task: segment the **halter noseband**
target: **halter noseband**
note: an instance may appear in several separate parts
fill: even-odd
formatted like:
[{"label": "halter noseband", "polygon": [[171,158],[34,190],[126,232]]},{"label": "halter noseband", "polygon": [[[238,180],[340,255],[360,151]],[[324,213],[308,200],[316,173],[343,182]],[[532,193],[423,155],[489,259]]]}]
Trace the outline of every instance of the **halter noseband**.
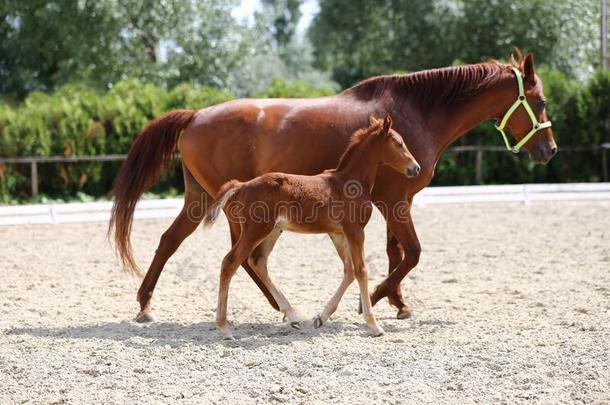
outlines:
[{"label": "halter noseband", "polygon": [[[522,74],[519,70],[513,67],[512,69],[515,74],[517,81],[519,94],[517,99],[511,106],[505,114],[499,124],[495,123],[495,127],[502,135],[506,148],[514,153],[518,153],[521,148],[540,130],[551,127],[551,121],[548,121],[540,123],[537,119],[525,96]],[[508,121],[512,115],[520,105],[522,104],[531,120],[532,124],[532,128],[515,146],[511,147],[504,129]]]}]

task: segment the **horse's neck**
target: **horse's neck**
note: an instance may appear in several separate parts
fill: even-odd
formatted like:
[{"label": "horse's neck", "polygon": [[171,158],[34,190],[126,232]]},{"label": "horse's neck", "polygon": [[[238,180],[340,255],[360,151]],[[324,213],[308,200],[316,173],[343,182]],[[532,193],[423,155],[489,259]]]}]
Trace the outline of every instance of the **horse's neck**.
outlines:
[{"label": "horse's neck", "polygon": [[367,139],[358,144],[350,154],[347,159],[336,172],[346,181],[353,181],[358,182],[367,192],[370,192],[374,184],[375,179],[380,161],[381,146],[379,141],[372,145],[369,143],[375,141],[371,139]]},{"label": "horse's neck", "polygon": [[432,134],[436,141],[435,160],[436,162],[448,146],[485,121],[498,118],[505,113],[516,98],[516,85],[513,76],[509,74],[502,78],[499,83],[473,96],[464,98],[464,100],[450,110],[445,111],[437,117],[432,117],[429,121]]},{"label": "horse's neck", "polygon": [[404,112],[403,121],[399,123],[400,127],[405,129],[405,134],[408,139],[408,146],[421,164],[428,164],[432,169],[447,147],[469,131],[483,122],[503,115],[516,98],[516,84],[513,74],[507,71],[496,84],[472,96],[465,97],[457,104],[450,108],[426,109],[414,109],[415,103],[406,103],[412,106],[405,111],[404,106],[394,104],[389,106],[389,110],[400,110]]}]

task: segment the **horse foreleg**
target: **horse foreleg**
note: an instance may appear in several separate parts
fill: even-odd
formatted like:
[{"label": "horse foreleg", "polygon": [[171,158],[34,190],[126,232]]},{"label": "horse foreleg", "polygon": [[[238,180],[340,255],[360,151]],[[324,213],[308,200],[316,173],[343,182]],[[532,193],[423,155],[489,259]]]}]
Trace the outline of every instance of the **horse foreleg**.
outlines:
[{"label": "horse foreleg", "polygon": [[[392,273],[405,258],[405,253],[403,248],[397,238],[392,232],[389,226],[387,228],[387,240],[386,251],[388,258],[388,275]],[[412,309],[405,301],[402,292],[400,283],[397,283],[392,290],[390,290],[387,296],[390,305],[398,308],[397,318],[402,319],[410,317],[412,313]]]},{"label": "horse foreleg", "polygon": [[364,229],[358,228],[345,233],[348,239],[355,277],[358,282],[359,286],[364,318],[371,332],[375,337],[384,334],[384,330],[379,326],[372,311],[372,305],[371,298],[369,294],[368,283],[368,269],[364,255]]},{"label": "horse foreleg", "polygon": [[314,327],[318,328],[328,321],[330,317],[336,310],[344,294],[355,278],[352,261],[350,254],[349,245],[345,236],[343,235],[329,234],[334,246],[344,265],[344,273],[343,278],[339,287],[327,304],[321,314],[314,318]]},{"label": "horse foreleg", "polygon": [[[397,245],[396,247],[388,247],[388,253],[390,260],[390,269],[394,268],[389,274],[384,281],[377,286],[371,297],[372,304],[374,305],[380,300],[385,297],[389,298],[390,303],[398,308],[397,318],[401,319],[410,317],[413,313],[411,307],[404,302],[402,295],[400,284],[403,278],[418,264],[421,252],[421,247],[412,220],[410,212],[398,218],[391,213],[387,216],[388,226],[393,238],[388,237],[388,244]],[[402,259],[395,268],[393,266],[392,260],[398,259]],[[399,254],[397,249],[402,248],[403,254]]]}]

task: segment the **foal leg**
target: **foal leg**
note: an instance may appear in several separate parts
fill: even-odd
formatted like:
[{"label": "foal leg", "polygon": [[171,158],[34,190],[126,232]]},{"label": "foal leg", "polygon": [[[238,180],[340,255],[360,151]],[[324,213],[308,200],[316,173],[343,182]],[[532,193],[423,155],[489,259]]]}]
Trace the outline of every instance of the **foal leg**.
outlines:
[{"label": "foal leg", "polygon": [[202,220],[207,208],[208,203],[211,203],[211,199],[207,193],[202,189],[198,190],[188,189],[188,182],[185,194],[185,202],[182,210],[172,224],[161,237],[160,241],[152,262],[142,282],[137,294],[137,299],[140,305],[140,311],[136,317],[136,321],[141,323],[146,322],[151,322],[156,320],[152,312],[152,307],[151,302],[154,289],[158,281],[160,275],[167,261],[173,254],[184,240],[187,237],[195,230]]},{"label": "foal leg", "polygon": [[349,246],[356,279],[359,285],[364,317],[369,328],[374,336],[379,336],[385,333],[383,329],[378,324],[372,310],[372,305],[368,287],[368,269],[364,255],[364,228],[358,228],[346,233],[349,242]]},{"label": "foal leg", "polygon": [[277,303],[280,311],[284,314],[284,320],[288,320],[291,325],[296,328],[300,328],[300,324],[304,319],[298,311],[292,306],[271,277],[268,272],[267,265],[268,257],[274,246],[282,233],[281,229],[276,227],[254,250],[250,255],[247,262],[260,280],[273,297]]},{"label": "foal leg", "polygon": [[251,228],[244,226],[239,236],[237,241],[223,260],[221,267],[218,302],[216,312],[216,325],[219,330],[225,339],[233,339],[233,336],[227,325],[226,315],[227,311],[228,294],[230,282],[239,266],[245,261],[252,251],[264,237],[256,237],[253,233],[258,233]]},{"label": "foal leg", "polygon": [[[254,281],[266,298],[270,304],[275,310],[279,311],[280,309],[276,300],[267,287],[264,282],[260,278],[250,264],[249,265],[250,260],[242,262],[242,266],[248,274]],[[230,232],[231,236],[231,242],[233,246],[236,243],[240,233],[240,224],[229,221]],[[258,249],[258,248],[251,254],[254,255]],[[272,243],[275,244],[275,243],[277,239]],[[269,248],[269,253],[271,250]]]},{"label": "foal leg", "polygon": [[345,235],[333,234],[329,234],[334,246],[344,265],[344,273],[343,278],[339,287],[327,304],[321,314],[314,318],[314,327],[318,328],[328,321],[330,317],[336,310],[341,299],[348,288],[354,280],[354,273],[348,241]]}]

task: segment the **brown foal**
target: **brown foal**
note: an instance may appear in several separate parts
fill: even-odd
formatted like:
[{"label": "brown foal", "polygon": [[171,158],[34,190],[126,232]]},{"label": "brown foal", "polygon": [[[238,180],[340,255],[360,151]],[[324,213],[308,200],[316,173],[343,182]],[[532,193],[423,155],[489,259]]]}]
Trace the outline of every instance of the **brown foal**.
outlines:
[{"label": "brown foal", "polygon": [[[328,233],[344,265],[344,276],[339,288],[321,313],[314,319],[314,327],[320,327],[334,313],[342,296],[355,277],[358,282],[365,320],[373,335],[378,336],[384,333],[373,315],[367,279],[368,271],[364,254],[364,228],[370,218],[373,206],[371,196],[379,165],[384,164],[408,177],[419,175],[420,167],[405,145],[400,135],[391,129],[391,118],[387,114],[384,120],[370,117],[370,126],[355,132],[336,169],[312,176],[271,173],[265,174],[243,183],[234,179],[224,184],[216,201],[209,209],[204,219],[205,226],[211,226],[224,208],[237,240],[222,262],[219,287],[219,295],[216,316],[216,325],[225,338],[232,339],[226,318],[229,284],[238,267],[248,258],[256,247],[275,231],[285,230],[303,233]],[[296,326],[302,319],[274,284],[267,273],[266,267],[251,263],[256,274],[271,293],[289,322]]]}]

